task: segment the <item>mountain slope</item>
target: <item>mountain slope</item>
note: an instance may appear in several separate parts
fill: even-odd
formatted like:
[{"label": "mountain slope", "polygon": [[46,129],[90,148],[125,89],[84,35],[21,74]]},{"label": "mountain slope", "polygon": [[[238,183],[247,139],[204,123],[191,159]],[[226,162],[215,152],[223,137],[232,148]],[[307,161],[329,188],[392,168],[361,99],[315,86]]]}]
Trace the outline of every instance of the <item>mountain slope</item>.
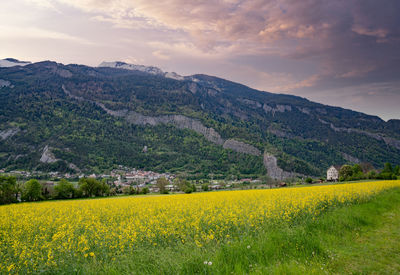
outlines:
[{"label": "mountain slope", "polygon": [[10,169],[73,170],[104,171],[118,164],[161,171],[170,171],[206,177],[210,173],[226,176],[252,176],[267,173],[276,179],[298,175],[321,175],[330,164],[342,164],[348,162],[369,162],[378,167],[385,162],[400,163],[400,139],[399,124],[397,120],[386,122],[376,117],[340,108],[315,103],[299,97],[261,92],[237,83],[206,75],[181,76],[172,78],[158,68],[116,62],[103,64],[96,68],[78,65],[64,65],[47,61],[37,63],[0,69],[0,166]]}]

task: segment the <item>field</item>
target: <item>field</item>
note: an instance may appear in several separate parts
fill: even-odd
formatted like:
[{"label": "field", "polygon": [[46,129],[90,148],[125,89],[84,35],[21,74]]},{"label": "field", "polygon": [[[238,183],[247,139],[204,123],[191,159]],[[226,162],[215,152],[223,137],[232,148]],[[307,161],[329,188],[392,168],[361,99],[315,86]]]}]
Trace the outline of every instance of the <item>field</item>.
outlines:
[{"label": "field", "polygon": [[[330,261],[334,254],[324,248],[310,233],[314,231],[304,229],[323,220],[326,213],[343,209],[350,209],[391,192],[399,197],[400,181],[382,181],[299,188],[214,192],[180,195],[114,198],[15,204],[0,207],[0,273],[106,273],[110,274],[127,273],[223,273],[280,272],[285,273],[295,266],[295,272],[305,272],[301,268],[322,272],[325,263]],[[338,234],[355,231],[350,222],[356,222],[358,231],[364,225],[361,218],[355,221],[349,219],[349,225],[341,224],[351,213],[344,211],[342,216],[331,223],[339,230]],[[391,197],[383,201],[395,201]],[[380,214],[376,213],[377,221]]]}]

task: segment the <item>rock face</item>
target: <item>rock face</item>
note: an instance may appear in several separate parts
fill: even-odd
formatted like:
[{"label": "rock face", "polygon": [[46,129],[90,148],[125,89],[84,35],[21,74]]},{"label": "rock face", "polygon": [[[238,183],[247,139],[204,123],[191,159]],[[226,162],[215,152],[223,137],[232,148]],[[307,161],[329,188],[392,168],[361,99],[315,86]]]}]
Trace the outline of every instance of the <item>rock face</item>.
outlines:
[{"label": "rock face", "polygon": [[12,129],[8,129],[6,130],[0,131],[0,139],[4,140],[8,138],[13,136],[19,132],[21,130],[18,128],[10,128]]},{"label": "rock face", "polygon": [[72,77],[73,74],[69,71],[64,69],[58,69],[54,71],[56,72],[55,73],[64,78],[68,78]]},{"label": "rock face", "polygon": [[219,145],[223,145],[224,141],[219,134],[212,128],[205,127],[200,121],[181,115],[167,115],[154,117],[152,116],[146,116],[136,112],[130,111],[125,117],[127,121],[133,124],[140,125],[150,125],[154,126],[160,124],[172,124],[181,129],[190,129],[198,133],[203,135],[206,139],[214,143]]},{"label": "rock face", "polygon": [[241,98],[237,100],[247,105],[252,108],[261,108],[263,105],[259,102],[252,100],[244,98]]},{"label": "rock face", "polygon": [[155,75],[164,75],[164,72],[160,69],[156,67],[152,66],[137,65],[133,64],[129,64],[124,62],[116,61],[112,62],[108,62],[104,61],[97,67],[106,67],[123,69],[128,70],[132,70],[139,71]]},{"label": "rock face", "polygon": [[43,150],[43,152],[40,159],[40,162],[45,163],[53,163],[59,160],[57,159],[56,159],[54,155],[50,150],[49,146],[47,145],[46,145]]},{"label": "rock face", "polygon": [[395,138],[386,137],[382,137],[385,143],[400,150],[400,140],[394,139]]},{"label": "rock face", "polygon": [[1,59],[0,62],[0,67],[8,67],[21,66],[25,66],[31,64],[31,62],[27,61],[20,61],[16,59],[11,58],[7,58],[5,59]]},{"label": "rock face", "polygon": [[11,85],[11,83],[10,82],[6,80],[0,79],[0,88],[5,87],[7,87]]},{"label": "rock face", "polygon": [[297,107],[299,111],[305,114],[310,115],[311,111],[309,108],[303,107],[305,108],[299,107]]},{"label": "rock face", "polygon": [[284,112],[288,111],[288,112],[292,111],[292,107],[289,105],[276,105],[276,107],[272,107],[264,103],[263,108],[266,113],[272,113],[273,117],[274,116],[276,112],[284,113]]},{"label": "rock face", "polygon": [[264,159],[263,157],[264,165],[267,170],[267,174],[272,178],[274,179],[281,180],[288,178],[299,176],[299,174],[285,171],[279,167],[278,168],[277,162],[277,158],[271,154],[264,152]]},{"label": "rock face", "polygon": [[148,125],[155,126],[161,124],[171,124],[181,129],[189,129],[194,131],[202,135],[209,141],[222,146],[226,149],[230,149],[237,152],[259,156],[261,154],[260,150],[253,146],[249,144],[239,141],[232,139],[224,140],[216,130],[205,126],[198,120],[181,115],[147,116],[133,111],[123,110],[111,110],[105,107],[104,104],[98,103],[98,105],[109,114],[115,116],[119,117],[123,117],[129,122],[136,125]]},{"label": "rock face", "polygon": [[[118,110],[113,110],[109,109],[103,104],[98,102],[90,101],[94,103],[110,115],[118,117],[125,118],[130,123],[137,125],[148,125],[155,126],[161,124],[171,124],[181,129],[189,129],[204,136],[207,140],[223,147],[223,148],[232,150],[236,152],[258,156],[262,154],[260,150],[249,144],[233,139],[224,140],[216,130],[210,127],[206,127],[198,120],[181,115],[172,115],[148,116],[132,111],[126,109]],[[264,154],[264,165],[267,169],[268,175],[275,179],[283,179],[295,176],[299,174],[284,171],[277,166],[277,158],[269,154]],[[279,105],[275,111],[282,112],[287,111],[291,111],[291,107],[287,105]],[[79,101],[86,100],[81,97],[74,96],[63,86],[62,88],[67,95]]]},{"label": "rock face", "polygon": [[153,66],[148,66],[132,64],[127,63],[119,61],[116,61],[112,62],[103,62],[97,67],[107,67],[121,69],[129,70],[138,71],[151,74],[154,75],[164,76],[164,77],[173,79],[181,81],[185,80],[185,77],[178,74],[174,72],[165,72],[158,68]]},{"label": "rock face", "polygon": [[357,158],[345,153],[342,153],[342,155],[344,159],[353,163],[354,163],[358,164],[362,162]]},{"label": "rock face", "polygon": [[[365,135],[369,137],[373,138],[377,140],[381,140],[385,142],[388,145],[400,150],[400,140],[394,138],[386,137],[381,134],[377,133],[372,133],[367,131],[356,129],[351,128],[337,127],[330,123],[330,128],[336,132],[356,133],[359,134]],[[325,121],[320,120],[322,123],[327,124],[323,122]]]},{"label": "rock face", "polygon": [[237,152],[254,155],[257,156],[261,155],[261,154],[260,150],[259,150],[253,146],[233,139],[229,139],[225,141],[223,145],[223,148],[228,149],[230,149]]}]

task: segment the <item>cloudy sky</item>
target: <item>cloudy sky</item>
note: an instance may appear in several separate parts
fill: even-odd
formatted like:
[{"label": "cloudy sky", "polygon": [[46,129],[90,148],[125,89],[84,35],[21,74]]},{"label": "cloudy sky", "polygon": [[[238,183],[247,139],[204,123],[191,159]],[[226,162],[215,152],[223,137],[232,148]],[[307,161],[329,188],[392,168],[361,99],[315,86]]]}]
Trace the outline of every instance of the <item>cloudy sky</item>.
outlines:
[{"label": "cloudy sky", "polygon": [[52,60],[63,63],[76,63],[96,66],[103,61],[125,61],[131,63],[157,66],[166,71],[174,71],[183,75],[202,73],[223,77],[265,91],[298,95],[318,102],[352,109],[379,116],[384,119],[400,118],[400,0],[186,0],[0,0],[0,58],[12,57],[31,61]]}]

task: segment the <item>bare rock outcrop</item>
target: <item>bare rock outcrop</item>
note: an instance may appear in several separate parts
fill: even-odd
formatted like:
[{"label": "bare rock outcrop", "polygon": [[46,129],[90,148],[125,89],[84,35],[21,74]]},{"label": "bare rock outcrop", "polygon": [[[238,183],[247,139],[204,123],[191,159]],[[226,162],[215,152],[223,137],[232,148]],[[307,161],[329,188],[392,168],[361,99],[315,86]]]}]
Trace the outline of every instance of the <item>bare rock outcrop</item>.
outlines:
[{"label": "bare rock outcrop", "polygon": [[196,94],[198,91],[198,87],[196,83],[192,83],[188,84],[188,89],[192,94]]},{"label": "bare rock outcrop", "polygon": [[68,78],[72,77],[73,74],[68,70],[64,69],[57,68],[54,72],[58,75],[64,78]]},{"label": "bare rock outcrop", "polygon": [[0,88],[5,87],[9,87],[11,84],[12,83],[6,80],[0,79]]},{"label": "bare rock outcrop", "polygon": [[[171,124],[181,129],[190,129],[204,136],[209,141],[222,146],[226,149],[230,149],[236,152],[258,156],[260,156],[262,152],[257,148],[252,145],[233,139],[224,140],[216,130],[210,127],[203,125],[199,120],[181,115],[172,115],[150,116],[144,115],[137,112],[126,110],[128,109],[116,110],[108,109],[105,105],[99,102],[95,102],[87,100],[94,103],[110,115],[125,118],[130,123],[137,125],[148,125],[155,126],[161,124]],[[273,155],[265,154],[264,157],[264,165],[267,169],[268,174],[273,178],[282,179],[296,176],[299,174],[284,171],[277,166],[277,160]],[[287,105],[278,105],[273,109],[273,113],[279,112],[292,111],[291,106]],[[81,101],[85,99],[72,95],[64,86],[62,88],[67,95]],[[256,102],[254,106],[258,106]]]},{"label": "bare rock outcrop", "polygon": [[305,114],[310,115],[311,114],[311,110],[309,108],[305,107],[297,107],[299,111]]},{"label": "bare rock outcrop", "polygon": [[357,158],[345,153],[342,153],[343,158],[348,161],[354,163],[358,164],[362,162]]},{"label": "bare rock outcrop", "polygon": [[263,108],[266,113],[272,113],[273,117],[274,116],[276,112],[285,113],[283,112],[290,111],[288,112],[292,111],[292,107],[289,105],[276,105],[276,107],[272,107],[264,103]]},{"label": "bare rock outcrop", "polygon": [[225,141],[223,145],[223,148],[228,149],[230,149],[237,152],[254,155],[257,156],[261,155],[261,154],[260,150],[251,145],[233,139],[229,139]]},{"label": "bare rock outcrop", "polygon": [[363,130],[351,128],[337,127],[330,123],[330,128],[336,132],[340,132],[353,133],[362,134],[380,141],[382,141],[386,144],[400,150],[400,140],[393,138],[384,136],[383,134],[377,133],[373,133]]},{"label": "bare rock outcrop", "polygon": [[84,101],[86,100],[82,97],[74,95],[69,91],[66,89],[64,85],[62,85],[62,88],[65,94],[70,97],[78,101]]},{"label": "bare rock outcrop", "polygon": [[261,108],[263,105],[259,102],[252,100],[244,98],[239,98],[238,101],[240,101],[240,102],[245,104],[252,108],[256,109],[257,108]]},{"label": "bare rock outcrop", "polygon": [[278,168],[277,162],[277,158],[273,155],[269,153],[265,152],[264,153],[264,158],[263,156],[264,165],[267,170],[267,173],[271,178],[281,180],[288,178],[299,176],[299,174],[293,172],[289,172],[285,171],[279,167]]},{"label": "bare rock outcrop", "polygon": [[399,140],[392,138],[387,137],[383,137],[384,142],[387,144],[400,150],[400,140]]},{"label": "bare rock outcrop", "polygon": [[198,120],[181,115],[173,115],[151,116],[147,116],[136,112],[124,110],[118,110],[114,111],[107,108],[102,104],[98,102],[98,106],[102,108],[109,114],[114,116],[123,117],[129,122],[136,125],[148,125],[155,126],[161,124],[171,124],[181,129],[189,129],[194,131],[202,135],[209,141],[214,143],[218,145],[222,145],[226,149],[230,149],[237,152],[259,156],[261,154],[260,150],[253,146],[249,144],[239,141],[232,139],[224,140],[216,130],[210,127],[206,127]]},{"label": "bare rock outcrop", "polygon": [[18,128],[10,128],[12,129],[8,129],[1,131],[0,132],[0,139],[4,140],[13,136],[19,132],[21,130]]},{"label": "bare rock outcrop", "polygon": [[40,160],[40,162],[45,163],[53,163],[57,161],[59,160],[57,159],[56,159],[54,155],[51,151],[49,146],[47,145],[46,145],[43,150]]},{"label": "bare rock outcrop", "polygon": [[131,111],[126,114],[127,121],[133,124],[140,125],[150,125],[154,126],[160,124],[171,124],[181,129],[189,129],[194,131],[204,136],[208,140],[214,143],[219,145],[223,145],[224,141],[219,134],[219,133],[212,128],[209,128],[203,125],[200,121],[181,115],[174,115],[152,116],[146,116],[136,112]]}]

